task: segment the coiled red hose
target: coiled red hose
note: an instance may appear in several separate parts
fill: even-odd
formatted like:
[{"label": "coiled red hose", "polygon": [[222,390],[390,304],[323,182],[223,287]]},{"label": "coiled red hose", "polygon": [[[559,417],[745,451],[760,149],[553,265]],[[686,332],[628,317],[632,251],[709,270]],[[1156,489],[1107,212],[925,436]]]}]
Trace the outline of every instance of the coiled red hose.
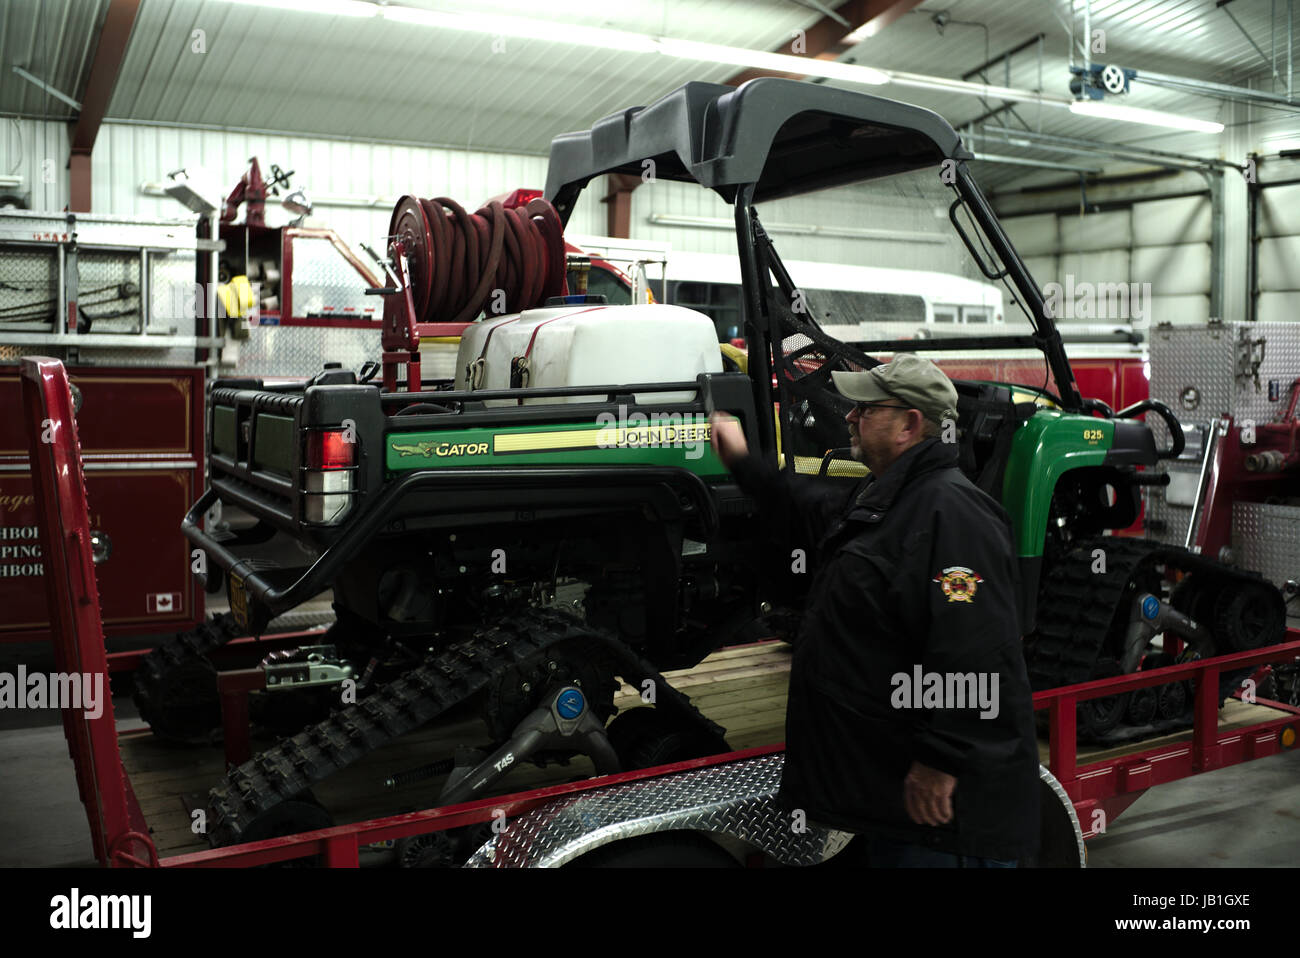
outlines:
[{"label": "coiled red hose", "polygon": [[491,315],[517,312],[543,304],[547,298],[565,293],[565,252],[560,218],[549,202],[537,197],[522,208],[507,208],[494,200],[471,215],[450,198],[421,199],[407,195],[399,200],[390,222],[390,235],[404,240],[417,322],[460,323],[472,321],[482,310]]}]

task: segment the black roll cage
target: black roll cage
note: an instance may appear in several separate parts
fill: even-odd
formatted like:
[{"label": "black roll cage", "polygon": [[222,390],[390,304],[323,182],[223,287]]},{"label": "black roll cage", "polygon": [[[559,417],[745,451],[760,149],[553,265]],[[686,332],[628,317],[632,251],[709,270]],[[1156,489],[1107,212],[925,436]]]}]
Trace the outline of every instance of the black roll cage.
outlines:
[{"label": "black roll cage", "polygon": [[[755,200],[800,195],[825,188],[930,167],[941,167],[958,194],[949,215],[960,237],[983,269],[982,259],[955,218],[958,207],[966,209],[1001,262],[1003,274],[1022,300],[1034,329],[1034,336],[982,337],[983,346],[1021,348],[1028,344],[1041,349],[1057,384],[1063,409],[1073,413],[1086,412],[1058,329],[1046,309],[1044,299],[966,164],[969,155],[950,125],[930,111],[871,95],[776,78],[758,78],[736,87],[690,82],[647,107],[632,108],[602,119],[588,131],[561,135],[553,141],[546,193],[566,225],[579,194],[593,177],[606,173],[640,171],[647,160],[662,168],[662,178],[696,183],[715,190],[733,205],[754,398],[759,411],[790,399],[774,294],[790,295],[795,286],[754,210]],[[776,449],[775,423],[760,413],[757,424],[761,449]],[[880,362],[847,345],[853,362],[868,367]]]}]

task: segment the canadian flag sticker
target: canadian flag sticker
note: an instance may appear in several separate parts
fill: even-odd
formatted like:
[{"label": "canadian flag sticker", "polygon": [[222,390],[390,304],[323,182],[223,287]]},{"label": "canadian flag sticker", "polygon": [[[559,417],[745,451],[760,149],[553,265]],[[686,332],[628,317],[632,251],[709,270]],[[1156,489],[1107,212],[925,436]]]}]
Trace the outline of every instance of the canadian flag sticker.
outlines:
[{"label": "canadian flag sticker", "polygon": [[181,594],[173,591],[168,593],[155,593],[147,594],[147,610],[149,614],[171,613],[179,610],[181,606]]}]

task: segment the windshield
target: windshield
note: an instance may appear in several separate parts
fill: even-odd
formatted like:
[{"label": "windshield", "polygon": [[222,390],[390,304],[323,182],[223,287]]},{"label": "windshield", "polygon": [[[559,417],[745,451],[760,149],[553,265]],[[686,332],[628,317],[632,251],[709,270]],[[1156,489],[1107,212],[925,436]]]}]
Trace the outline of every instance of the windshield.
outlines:
[{"label": "windshield", "polygon": [[[988,279],[949,220],[949,208],[958,196],[936,167],[759,205],[758,214],[804,302],[798,303],[831,335],[845,342],[882,340],[1031,334],[1034,330],[1018,294],[1007,283]],[[991,251],[981,247],[982,235],[965,210],[959,209],[957,218],[993,273],[1001,269]]]}]

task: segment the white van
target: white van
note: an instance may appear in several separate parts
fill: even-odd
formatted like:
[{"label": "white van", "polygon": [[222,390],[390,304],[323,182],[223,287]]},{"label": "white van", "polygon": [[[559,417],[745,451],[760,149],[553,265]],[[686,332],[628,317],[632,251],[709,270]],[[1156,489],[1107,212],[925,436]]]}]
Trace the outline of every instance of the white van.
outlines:
[{"label": "white van", "polygon": [[[784,263],[797,287],[806,293],[807,305],[822,327],[856,327],[864,323],[876,328],[883,323],[946,325],[994,325],[1004,323],[1003,291],[993,284],[939,272],[830,264],[788,260]],[[739,264],[735,255],[673,252],[667,257],[666,282],[652,276],[649,282],[657,300],[696,309],[713,317],[722,341],[743,337]]]}]

